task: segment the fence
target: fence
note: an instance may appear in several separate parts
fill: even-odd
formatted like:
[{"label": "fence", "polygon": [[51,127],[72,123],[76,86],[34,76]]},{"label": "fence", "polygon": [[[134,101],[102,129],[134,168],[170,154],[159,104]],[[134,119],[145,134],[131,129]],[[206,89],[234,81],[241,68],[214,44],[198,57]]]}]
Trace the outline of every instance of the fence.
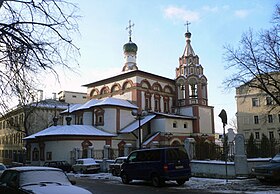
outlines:
[{"label": "fence", "polygon": [[260,158],[260,157],[264,158],[268,157],[272,157],[278,153],[280,152],[280,141],[277,141],[272,139],[268,141],[249,141],[249,140],[245,142],[245,148],[247,153],[247,157],[250,158]]}]

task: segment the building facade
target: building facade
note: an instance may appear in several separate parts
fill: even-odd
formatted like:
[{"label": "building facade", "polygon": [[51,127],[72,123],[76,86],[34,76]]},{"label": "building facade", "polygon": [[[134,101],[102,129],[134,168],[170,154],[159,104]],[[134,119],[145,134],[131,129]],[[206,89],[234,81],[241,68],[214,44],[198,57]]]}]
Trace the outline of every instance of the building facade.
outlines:
[{"label": "building facade", "polygon": [[236,95],[237,111],[236,115],[237,119],[238,133],[244,133],[245,139],[249,139],[250,135],[253,134],[256,140],[261,140],[263,134],[267,136],[270,139],[275,138],[273,139],[280,140],[280,109],[279,105],[276,105],[271,96],[256,88],[252,88],[248,87],[249,86],[245,84],[236,88]]},{"label": "building facade", "polygon": [[[185,34],[186,42],[183,54],[179,59],[179,64],[176,70],[176,79],[172,79],[140,70],[136,62],[138,46],[131,39],[131,32],[129,35],[129,41],[123,47],[125,62],[119,74],[111,77],[83,85],[87,90],[87,102],[81,105],[68,107],[70,108],[60,114],[63,116],[63,126],[53,126],[31,136],[25,138],[28,145],[27,151],[31,164],[41,165],[46,160],[66,160],[71,163],[76,159],[82,157],[93,157],[92,150],[102,149],[105,145],[118,150],[117,156],[123,155],[124,148],[128,146],[134,149],[136,148],[160,146],[172,146],[183,145],[186,138],[192,138],[198,136],[207,137],[208,140],[214,141],[215,137],[213,107],[208,105],[207,77],[204,74],[202,65],[199,62],[199,57],[195,54],[190,42],[191,34],[189,31]],[[55,147],[58,149],[50,149]]]},{"label": "building facade", "polygon": [[[27,105],[19,105],[11,110],[0,118],[0,162],[7,164],[9,164],[12,162],[23,162],[26,149],[26,142],[23,141],[23,138],[38,132],[53,125],[53,118],[56,117],[58,118],[58,124],[63,124],[63,118],[60,114],[60,112],[67,109],[69,104],[74,102],[77,103],[84,103],[85,101],[83,97],[87,94],[82,93],[63,91],[59,92],[59,98],[62,93],[64,98],[61,100],[57,100],[55,94],[52,99],[43,99],[43,92],[41,89],[38,93],[38,101],[35,101]],[[73,97],[74,94],[77,97]]]}]

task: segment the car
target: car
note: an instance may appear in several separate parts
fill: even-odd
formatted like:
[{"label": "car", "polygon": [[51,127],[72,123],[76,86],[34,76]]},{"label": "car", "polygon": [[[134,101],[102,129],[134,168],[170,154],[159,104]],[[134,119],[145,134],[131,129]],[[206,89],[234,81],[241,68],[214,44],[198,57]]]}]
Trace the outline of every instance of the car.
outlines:
[{"label": "car", "polygon": [[45,162],[43,166],[49,167],[53,167],[58,168],[64,171],[69,172],[72,170],[72,165],[71,165],[66,161],[49,161]]},{"label": "car", "polygon": [[15,167],[7,169],[4,171],[0,178],[0,193],[15,194],[48,193],[71,194],[91,194],[91,192],[87,190],[80,187],[74,186],[75,182],[73,181],[71,182],[66,175],[61,169],[49,167],[29,166],[23,166],[21,167]]},{"label": "car", "polygon": [[278,153],[270,160],[269,164],[260,165],[252,168],[252,173],[258,180],[262,182],[269,181],[280,181],[280,153]]},{"label": "car", "polygon": [[123,163],[121,168],[121,172],[120,176],[124,184],[128,184],[133,180],[147,180],[152,181],[153,186],[159,187],[163,185],[165,181],[170,180],[175,180],[178,185],[183,185],[191,176],[191,170],[188,155],[185,149],[180,147],[166,147],[164,148],[160,148],[142,149],[131,152],[128,157]]},{"label": "car", "polygon": [[124,156],[123,157],[119,157],[115,159],[114,163],[110,164],[109,167],[109,172],[111,172],[113,176],[120,176],[121,168],[121,164],[122,166],[123,162],[128,158]]},{"label": "car", "polygon": [[0,163],[0,177],[1,175],[4,171],[5,170],[7,169],[5,165],[2,163]]},{"label": "car", "polygon": [[83,174],[84,173],[91,173],[89,172],[95,173],[99,171],[100,169],[100,164],[96,163],[95,159],[91,158],[85,158],[81,159],[77,159],[75,164],[72,167],[73,171],[77,173],[78,172]]}]

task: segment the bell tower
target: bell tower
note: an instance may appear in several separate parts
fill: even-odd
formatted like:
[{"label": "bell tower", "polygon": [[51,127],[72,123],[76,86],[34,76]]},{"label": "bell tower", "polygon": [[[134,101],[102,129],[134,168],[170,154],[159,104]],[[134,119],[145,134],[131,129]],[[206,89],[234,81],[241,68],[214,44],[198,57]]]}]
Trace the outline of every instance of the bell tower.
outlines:
[{"label": "bell tower", "polygon": [[185,34],[186,41],[186,45],[183,54],[179,59],[179,65],[176,69],[176,84],[178,100],[178,106],[186,106],[194,104],[201,105],[208,105],[207,84],[207,79],[203,73],[203,68],[201,64],[199,64],[199,57],[195,53],[191,45],[191,35],[192,35],[189,31],[189,27],[190,23],[188,21],[185,25],[187,26],[187,31]]},{"label": "bell tower", "polygon": [[185,33],[186,43],[183,53],[181,57],[179,57],[179,65],[176,69],[176,77],[175,82],[176,86],[176,113],[182,115],[190,115],[195,117],[196,119],[193,120],[193,129],[192,133],[198,136],[203,135],[207,135],[213,137],[214,131],[214,114],[213,107],[208,105],[207,80],[206,76],[204,75],[203,68],[201,64],[199,64],[199,57],[195,53],[191,45],[191,35],[189,28],[190,23],[188,21],[185,25],[187,26],[187,32]]}]

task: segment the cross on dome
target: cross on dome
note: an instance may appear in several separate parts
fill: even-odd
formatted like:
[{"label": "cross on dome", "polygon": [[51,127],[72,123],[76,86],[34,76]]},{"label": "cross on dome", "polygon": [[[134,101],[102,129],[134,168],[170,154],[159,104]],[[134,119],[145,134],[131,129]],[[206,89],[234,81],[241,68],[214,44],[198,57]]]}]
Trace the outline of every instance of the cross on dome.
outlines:
[{"label": "cross on dome", "polygon": [[129,36],[129,41],[131,41],[132,30],[132,26],[133,28],[135,24],[133,24],[135,23],[131,24],[131,20],[129,20],[129,26],[125,28],[127,29],[125,30],[128,30]]},{"label": "cross on dome", "polygon": [[192,24],[188,21],[185,21],[187,22],[183,25],[187,26],[187,32],[189,32],[189,25]]}]

